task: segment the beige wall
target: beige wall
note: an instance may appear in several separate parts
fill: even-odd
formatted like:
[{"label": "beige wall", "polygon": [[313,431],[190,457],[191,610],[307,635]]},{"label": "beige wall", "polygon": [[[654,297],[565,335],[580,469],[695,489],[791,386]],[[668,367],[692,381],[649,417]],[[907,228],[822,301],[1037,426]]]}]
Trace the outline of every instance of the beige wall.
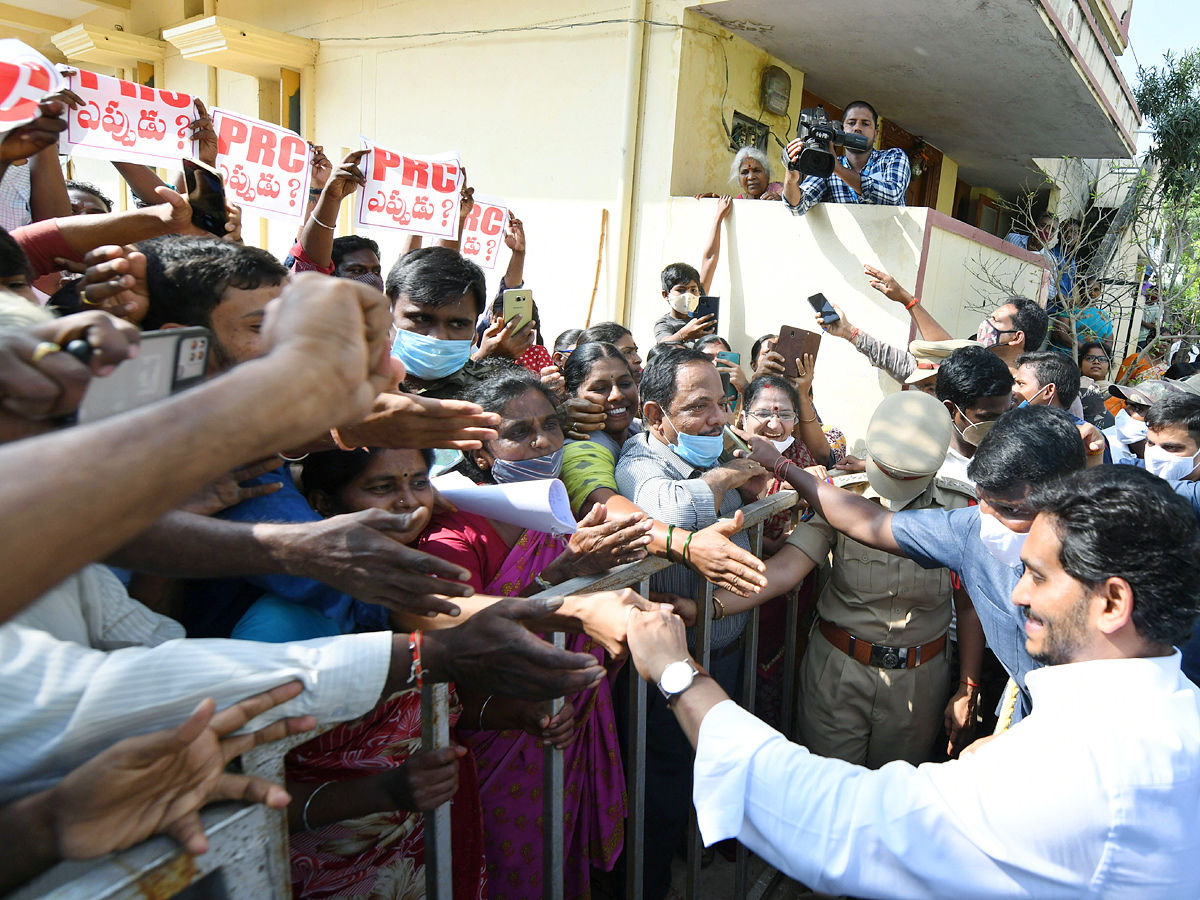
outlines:
[{"label": "beige wall", "polygon": [[953,207],[958,175],[958,164],[947,156],[943,156],[936,206],[937,211],[952,216],[955,211]]}]

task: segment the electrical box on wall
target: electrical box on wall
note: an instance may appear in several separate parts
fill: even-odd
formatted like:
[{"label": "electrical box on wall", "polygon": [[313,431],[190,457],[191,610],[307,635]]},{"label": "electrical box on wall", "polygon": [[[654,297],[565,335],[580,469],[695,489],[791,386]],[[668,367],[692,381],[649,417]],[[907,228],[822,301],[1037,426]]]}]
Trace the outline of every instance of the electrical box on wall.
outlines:
[{"label": "electrical box on wall", "polygon": [[760,105],[766,110],[777,115],[787,115],[790,103],[791,79],[789,74],[779,66],[768,66],[763,71],[761,85]]},{"label": "electrical box on wall", "polygon": [[730,131],[731,142],[730,149],[736,151],[746,147],[755,147],[765,151],[770,131],[769,126],[745,115],[734,111]]}]

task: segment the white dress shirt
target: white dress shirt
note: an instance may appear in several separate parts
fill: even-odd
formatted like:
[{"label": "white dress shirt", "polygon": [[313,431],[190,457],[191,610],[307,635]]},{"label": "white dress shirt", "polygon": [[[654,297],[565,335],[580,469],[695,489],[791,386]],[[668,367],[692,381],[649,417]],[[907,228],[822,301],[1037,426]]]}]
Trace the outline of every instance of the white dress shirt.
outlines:
[{"label": "white dress shirt", "polygon": [[379,701],[390,665],[392,641],[391,632],[348,635],[287,644],[272,644],[220,639],[182,639],[182,627],[132,599],[108,568],[92,565],[67,579],[0,628],[0,804],[50,786],[83,762],[122,739],[180,724],[204,698],[214,698],[219,710],[250,696],[297,679],[305,685],[302,694],[256,718],[245,728],[253,730],[287,716],[315,715],[320,723],[350,720],[370,710]]},{"label": "white dress shirt", "polygon": [[735,837],[776,867],[817,891],[875,898],[1103,898],[1107,900],[1177,900],[1200,897],[1200,691],[1181,674],[1179,652],[1169,657],[1092,661],[1041,668],[1026,675],[1034,711],[1008,731],[962,760],[917,766],[895,761],[875,771],[810,754],[728,700],[711,709],[701,724],[695,767],[694,799],[705,844]]}]

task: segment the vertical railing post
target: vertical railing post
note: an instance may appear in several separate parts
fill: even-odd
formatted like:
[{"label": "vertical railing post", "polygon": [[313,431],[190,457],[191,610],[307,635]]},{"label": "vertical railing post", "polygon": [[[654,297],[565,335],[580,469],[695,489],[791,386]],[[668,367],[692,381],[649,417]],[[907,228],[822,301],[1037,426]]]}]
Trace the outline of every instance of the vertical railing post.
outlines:
[{"label": "vertical railing post", "polygon": [[[544,744],[543,771],[543,883],[542,897],[546,900],[563,900],[564,886],[564,753],[548,741]],[[562,710],[566,699],[560,696],[547,704],[548,714],[552,716]],[[554,634],[553,644],[560,649],[565,648],[565,635],[559,632]]]},{"label": "vertical railing post", "polygon": [[[697,592],[697,621],[695,630],[696,648],[700,664],[705,670],[709,670],[711,659],[711,619],[713,603],[713,585],[701,577],[701,585]],[[689,827],[685,897],[689,900],[695,900],[696,896],[703,847],[694,805],[689,798],[690,818]]]},{"label": "vertical railing post", "polygon": [[[760,606],[755,606],[751,611],[750,619],[745,632],[743,682],[743,706],[749,713],[754,714],[755,708],[760,617]],[[736,851],[735,876],[735,897],[741,900],[746,897],[749,889],[749,849],[739,842]],[[750,551],[758,558],[762,558],[764,523],[760,522],[752,528],[750,539]]]},{"label": "vertical railing post", "polygon": [[[629,674],[629,721],[625,764],[628,811],[624,850],[626,870],[626,900],[642,900],[644,887],[643,868],[645,829],[645,796],[647,709],[647,684],[632,668]],[[647,599],[650,594],[650,582],[648,578],[640,582],[639,593]],[[633,667],[631,659],[626,665]]]},{"label": "vertical railing post", "polygon": [[[427,900],[452,900],[453,893],[452,876],[451,807],[449,801],[424,814],[424,841],[426,892]],[[449,686],[444,683],[424,685],[421,689],[421,748],[426,751],[449,746]]]}]

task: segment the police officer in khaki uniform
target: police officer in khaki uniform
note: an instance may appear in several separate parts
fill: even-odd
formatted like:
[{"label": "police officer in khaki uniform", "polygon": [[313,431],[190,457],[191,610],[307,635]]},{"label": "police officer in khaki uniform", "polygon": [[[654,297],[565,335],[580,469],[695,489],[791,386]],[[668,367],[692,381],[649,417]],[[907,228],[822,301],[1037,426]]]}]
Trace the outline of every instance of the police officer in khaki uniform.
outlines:
[{"label": "police officer in khaki uniform", "polygon": [[[755,601],[786,592],[832,555],[832,573],[816,604],[818,617],[801,667],[799,701],[799,738],[813,753],[875,768],[895,759],[917,764],[926,760],[945,719],[951,676],[947,631],[951,621],[953,590],[948,569],[923,569],[916,562],[870,548],[843,536],[817,516],[797,526],[783,548],[767,564],[768,586]],[[910,390],[885,398],[873,416],[867,432],[867,473],[845,479],[865,483],[863,494],[893,509],[962,508],[974,500],[974,491],[966,483],[935,477],[949,445],[952,425],[945,408],[930,395]],[[733,597],[718,592],[723,603],[741,606]],[[978,682],[978,673],[964,670],[963,679]]]}]

